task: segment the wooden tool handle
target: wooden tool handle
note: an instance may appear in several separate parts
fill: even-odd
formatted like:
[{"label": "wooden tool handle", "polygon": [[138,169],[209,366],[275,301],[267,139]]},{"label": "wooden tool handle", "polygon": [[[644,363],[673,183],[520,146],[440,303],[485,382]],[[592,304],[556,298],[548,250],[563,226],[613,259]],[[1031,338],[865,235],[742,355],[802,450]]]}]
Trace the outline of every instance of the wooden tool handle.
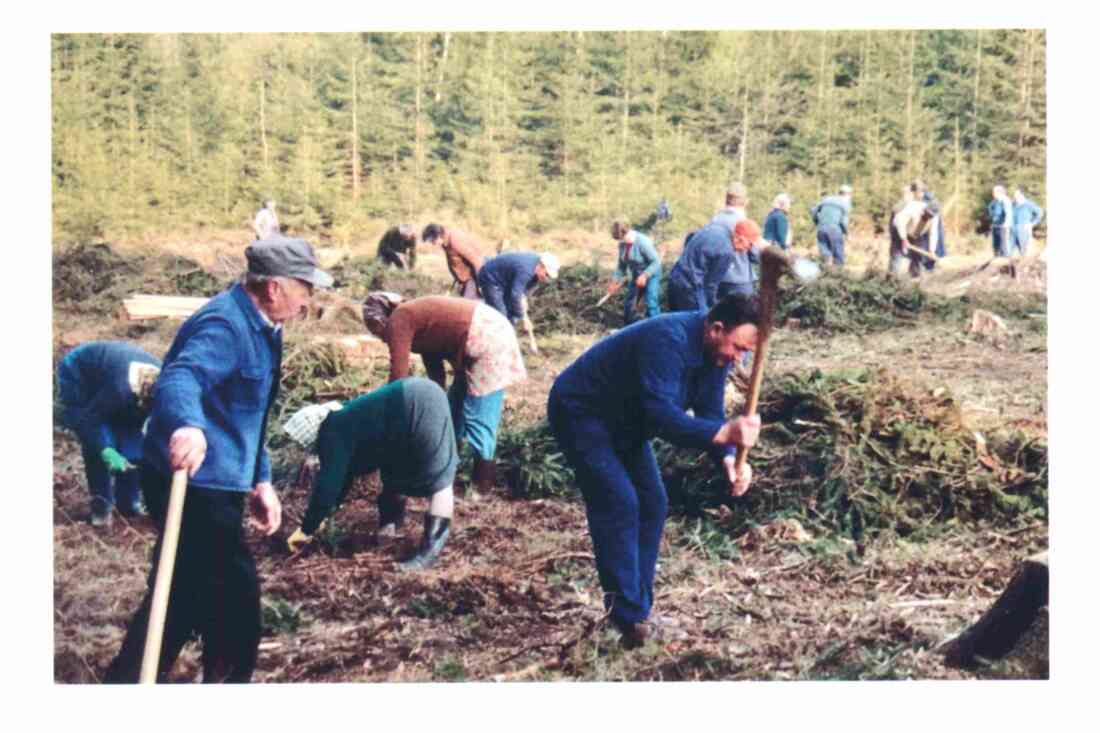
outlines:
[{"label": "wooden tool handle", "polygon": [[[764,324],[763,319],[758,332],[758,341],[756,350],[754,354],[749,390],[747,397],[743,415],[749,416],[757,412],[759,396],[768,348],[768,338],[771,328],[771,323]],[[736,468],[739,474],[746,463],[749,447],[738,447],[736,459]]]},{"label": "wooden tool handle", "polygon": [[155,582],[139,679],[141,684],[154,684],[156,680],[165,621],[175,561],[188,477],[186,469],[180,469],[173,473],[169,500]]}]

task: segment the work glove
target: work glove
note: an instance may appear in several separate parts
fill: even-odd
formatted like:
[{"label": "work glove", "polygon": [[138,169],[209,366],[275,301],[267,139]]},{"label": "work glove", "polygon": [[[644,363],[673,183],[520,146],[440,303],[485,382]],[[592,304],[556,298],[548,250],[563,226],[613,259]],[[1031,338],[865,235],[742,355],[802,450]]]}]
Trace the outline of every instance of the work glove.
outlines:
[{"label": "work glove", "polygon": [[287,540],[287,547],[290,553],[295,553],[301,550],[313,540],[313,536],[305,534],[299,526],[290,536]]},{"label": "work glove", "polygon": [[133,469],[136,467],[113,448],[107,447],[102,450],[100,456],[109,472],[114,473],[122,473]]}]

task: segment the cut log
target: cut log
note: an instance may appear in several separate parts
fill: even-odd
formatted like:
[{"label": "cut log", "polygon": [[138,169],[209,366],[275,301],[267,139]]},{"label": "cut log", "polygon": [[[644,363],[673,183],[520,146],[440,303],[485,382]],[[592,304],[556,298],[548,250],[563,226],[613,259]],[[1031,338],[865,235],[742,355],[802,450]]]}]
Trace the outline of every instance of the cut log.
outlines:
[{"label": "cut log", "polygon": [[368,359],[375,355],[382,354],[388,354],[388,346],[386,342],[371,335],[357,335],[317,336],[311,340],[316,344],[329,343],[345,351],[350,358],[359,360]]},{"label": "cut log", "polygon": [[968,668],[976,666],[979,657],[985,659],[1000,659],[1008,653],[1031,626],[1049,600],[1048,552],[1044,551],[1025,560],[995,604],[973,625],[957,637],[946,643],[941,649],[947,666]]},{"label": "cut log", "polygon": [[188,317],[205,304],[209,299],[204,297],[170,296],[162,296],[146,294],[136,294],[123,301],[122,316],[128,320],[144,320],[160,318],[176,318],[183,319]]}]

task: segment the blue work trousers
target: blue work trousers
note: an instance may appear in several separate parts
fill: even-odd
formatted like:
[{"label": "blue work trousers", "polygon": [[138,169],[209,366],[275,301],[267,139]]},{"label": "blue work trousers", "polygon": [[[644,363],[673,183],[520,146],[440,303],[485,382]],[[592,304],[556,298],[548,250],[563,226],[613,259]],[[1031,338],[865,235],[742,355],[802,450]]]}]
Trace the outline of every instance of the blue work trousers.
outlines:
[{"label": "blue work trousers", "polygon": [[1032,229],[1029,225],[1025,227],[1013,227],[1011,231],[1011,245],[1007,254],[1009,255],[1018,254],[1026,257],[1029,244],[1031,240]]},{"label": "blue work trousers", "polygon": [[1011,242],[1011,229],[1007,226],[998,226],[994,225],[991,230],[992,232],[992,240],[993,256],[998,257],[1007,256],[1009,247]]},{"label": "blue work trousers", "polygon": [[822,225],[817,230],[817,241],[820,253],[827,263],[831,258],[836,265],[843,266],[845,262],[844,251],[844,235],[840,228],[834,225]]},{"label": "blue work trousers", "polygon": [[465,375],[458,374],[448,390],[448,394],[457,446],[461,447],[462,441],[467,441],[479,457],[484,460],[494,459],[499,426],[503,405],[504,389],[480,397],[469,394]]},{"label": "blue work trousers", "polygon": [[652,609],[654,577],[668,502],[665,488],[650,443],[644,440],[617,441],[600,418],[572,415],[564,407],[551,405],[548,415],[552,431],[574,473],[586,507],[586,515],[605,606],[613,622],[620,627],[644,621]]},{"label": "blue work trousers", "polygon": [[[100,514],[107,512],[117,504],[124,513],[133,513],[140,503],[141,495],[137,470],[131,470],[112,476],[109,472],[100,455],[83,443],[81,446],[86,478],[91,498],[92,512]],[[140,451],[129,451],[129,455],[120,451],[129,461],[136,462],[140,456]]]},{"label": "blue work trousers", "polygon": [[[646,319],[660,315],[660,288],[661,280],[660,273],[647,277],[646,285],[643,291],[646,311]],[[635,302],[640,295],[634,279],[629,279],[624,306],[624,325],[630,325],[634,320]]]}]

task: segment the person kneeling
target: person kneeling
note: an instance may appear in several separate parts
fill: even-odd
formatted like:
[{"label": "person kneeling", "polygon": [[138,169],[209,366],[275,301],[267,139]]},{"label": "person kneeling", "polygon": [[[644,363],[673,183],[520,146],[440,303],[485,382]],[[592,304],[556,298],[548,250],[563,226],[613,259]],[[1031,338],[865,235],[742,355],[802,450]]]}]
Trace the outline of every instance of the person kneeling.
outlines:
[{"label": "person kneeling", "polygon": [[297,552],[309,544],[324,521],[342,504],[355,478],[380,469],[383,488],[378,498],[380,535],[395,531],[403,525],[406,496],[430,497],[429,509],[424,520],[424,535],[414,556],[400,565],[405,570],[429,568],[436,562],[449,536],[454,507],[453,484],[458,462],[453,426],[446,394],[432,380],[406,377],[343,404],[336,402],[307,406],[294,413],[283,429],[302,446],[316,451],[321,463],[302,524],[287,540],[288,551]]}]

